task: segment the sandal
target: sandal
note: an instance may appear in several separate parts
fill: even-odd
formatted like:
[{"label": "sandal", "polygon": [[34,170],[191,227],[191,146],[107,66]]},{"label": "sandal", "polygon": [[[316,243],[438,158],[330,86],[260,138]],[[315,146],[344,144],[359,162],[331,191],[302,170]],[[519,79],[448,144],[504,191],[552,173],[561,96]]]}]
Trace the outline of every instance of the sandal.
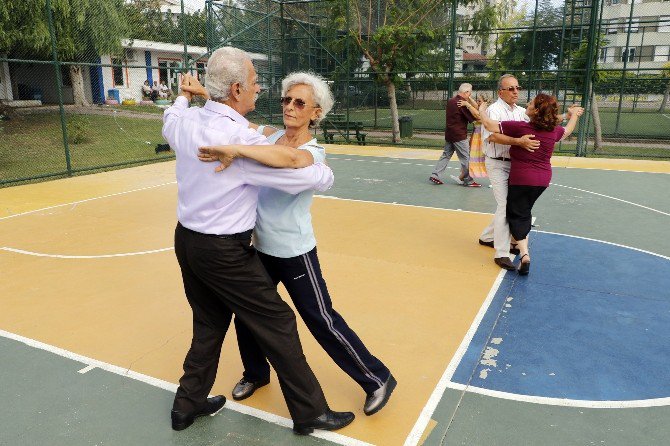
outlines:
[{"label": "sandal", "polygon": [[528,256],[528,254],[524,254],[520,259],[521,261],[518,268],[518,274],[521,275],[528,275],[529,273],[530,265],[530,261],[526,262],[522,262],[523,258]]},{"label": "sandal", "polygon": [[517,248],[517,244],[511,243],[510,246],[510,254],[512,254],[516,255],[520,254],[520,250]]}]

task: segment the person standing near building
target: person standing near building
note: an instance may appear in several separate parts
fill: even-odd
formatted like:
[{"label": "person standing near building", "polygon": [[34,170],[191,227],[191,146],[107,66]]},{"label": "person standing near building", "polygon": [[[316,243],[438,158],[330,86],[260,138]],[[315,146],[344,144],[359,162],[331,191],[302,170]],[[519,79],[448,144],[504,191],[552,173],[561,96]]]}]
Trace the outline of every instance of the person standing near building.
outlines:
[{"label": "person standing near building", "polygon": [[222,395],[207,398],[216,377],[222,344],[233,314],[244,322],[263,349],[275,370],[294,425],[293,430],[299,434],[309,434],[315,429],[336,430],[353,422],[354,414],[350,412],[334,412],[329,408],[322,390],[303,353],[294,313],[278,294],[251,243],[251,234],[256,222],[256,210],[260,186],[269,187],[296,194],[309,189],[326,190],[333,184],[333,172],[321,162],[301,169],[273,169],[248,159],[236,160],[223,175],[198,160],[198,147],[224,143],[267,144],[265,137],[250,128],[244,115],[253,110],[260,89],[251,59],[244,51],[231,47],[215,50],[208,62],[206,81],[211,99],[202,107],[187,108],[191,93],[184,92],[164,114],[163,135],[175,152],[178,190],[177,226],[175,230],[175,252],[182,274],[185,292],[193,313],[193,332],[191,346],[184,361],[184,373],[179,382],[171,414],[173,430],[184,430],[198,417],[213,414],[222,408],[226,400]]},{"label": "person standing near building", "polygon": [[[483,231],[479,238],[479,244],[495,248],[494,262],[503,269],[510,270],[516,269],[510,258],[510,253],[519,253],[515,246],[511,246],[511,237],[506,215],[506,209],[508,190],[508,182],[511,163],[510,154],[511,144],[529,150],[534,150],[540,146],[540,142],[533,139],[534,135],[530,134],[517,138],[491,132],[482,127],[482,138],[485,144],[485,165],[492,187],[495,200],[497,205],[493,220]],[[487,110],[487,117],[496,121],[529,121],[525,108],[517,105],[520,88],[517,78],[510,74],[504,74],[498,81],[498,99]]]},{"label": "person standing near building", "polygon": [[440,176],[446,169],[449,162],[455,151],[461,164],[461,170],[460,174],[456,179],[461,185],[469,187],[480,187],[469,174],[469,144],[467,138],[467,130],[468,124],[476,120],[468,108],[459,106],[459,102],[468,101],[472,93],[472,85],[468,83],[464,83],[460,85],[457,95],[447,101],[446,112],[445,147],[441,156],[434,168],[429,180],[434,184],[439,185],[444,184]]}]

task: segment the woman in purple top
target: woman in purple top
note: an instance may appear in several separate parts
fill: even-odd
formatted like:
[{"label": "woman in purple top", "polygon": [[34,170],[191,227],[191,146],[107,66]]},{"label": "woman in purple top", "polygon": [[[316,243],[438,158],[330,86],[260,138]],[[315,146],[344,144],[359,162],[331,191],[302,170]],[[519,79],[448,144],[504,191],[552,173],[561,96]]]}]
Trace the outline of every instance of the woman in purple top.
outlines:
[{"label": "woman in purple top", "polygon": [[487,103],[480,106],[481,121],[488,131],[515,137],[531,134],[540,142],[539,149],[527,150],[517,146],[511,146],[510,151],[511,162],[506,213],[510,231],[520,250],[519,274],[524,275],[529,274],[530,260],[528,248],[528,235],[531,228],[532,216],[531,211],[535,202],[548,186],[551,180],[552,172],[550,160],[556,143],[568,137],[575,129],[578,119],[583,113],[583,108],[576,106],[569,107],[569,121],[566,127],[558,125],[561,121],[556,98],[546,94],[538,94],[528,105],[526,112],[531,122],[515,121],[496,121],[489,118],[486,113]]}]

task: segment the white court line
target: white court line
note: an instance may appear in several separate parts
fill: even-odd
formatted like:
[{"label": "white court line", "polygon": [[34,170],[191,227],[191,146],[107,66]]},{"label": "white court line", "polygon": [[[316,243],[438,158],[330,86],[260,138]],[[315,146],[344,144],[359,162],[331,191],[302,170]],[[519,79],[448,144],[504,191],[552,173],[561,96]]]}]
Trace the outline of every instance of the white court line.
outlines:
[{"label": "white court line", "polygon": [[125,257],[149,254],[151,254],[173,250],[175,248],[170,247],[147,251],[124,253],[111,254],[95,255],[68,255],[52,254],[40,253],[29,251],[8,247],[0,247],[1,250],[26,255],[39,257],[43,257],[65,259],[97,259],[102,258]]},{"label": "white court line", "polygon": [[93,365],[89,365],[85,367],[79,370],[78,369],[78,373],[83,374],[87,373],[87,372],[92,370],[96,368],[97,367]]},{"label": "white court line", "polygon": [[446,389],[451,382],[451,378],[467,349],[490,305],[502,282],[506,272],[505,270],[501,270],[497,277],[479,311],[457,350],[432,393],[413,427],[405,441],[404,446],[417,446],[437,406],[441,400]]},{"label": "white court line", "polygon": [[667,118],[670,119],[670,116],[665,114],[663,114],[661,115]]},{"label": "white court line", "polygon": [[670,213],[665,212],[649,207],[636,203],[625,200],[607,195],[587,190],[569,186],[562,185],[555,183],[550,183],[551,185],[561,187],[591,194],[607,198],[635,206],[658,213],[663,215],[670,216]]},{"label": "white court line", "polygon": [[[442,397],[446,388],[474,393],[504,399],[529,403],[569,407],[612,409],[621,408],[638,408],[666,406],[670,405],[670,397],[641,400],[611,401],[578,400],[531,396],[498,391],[453,382],[451,380],[466,351],[479,327],[495,296],[505,275],[505,271],[501,271],[456,352],[446,369],[409,435],[403,446],[416,446]],[[644,250],[620,244],[589,238],[552,232],[532,230],[534,232],[555,235],[592,241],[632,250],[670,260],[670,257]]]},{"label": "white court line", "polygon": [[[78,372],[84,374],[83,370],[97,368],[165,390],[172,392],[176,392],[178,385],[159,379],[91,358],[35,340],[2,330],[0,330],[0,336],[20,342],[28,346],[50,352],[65,358],[89,365]],[[267,412],[240,404],[233,401],[227,400],[223,409],[228,409],[254,417],[283,427],[292,428],[293,424],[292,420]],[[323,439],[345,446],[374,446],[369,443],[332,432],[318,430],[309,435]]]},{"label": "white court line", "polygon": [[[611,171],[614,172],[639,173],[651,174],[670,175],[670,172],[655,172],[634,170],[622,169],[617,169],[594,167],[570,166],[552,166],[553,169],[562,169],[585,170]],[[327,157],[331,159],[349,161],[366,161],[364,160],[354,160],[350,158],[340,158],[337,156],[348,156],[373,157],[379,157],[384,158],[384,156],[374,155],[348,154],[334,154]],[[431,164],[401,163],[402,164],[433,167]],[[421,158],[401,158],[404,159],[413,159],[419,161],[428,161]],[[447,167],[451,169],[461,169],[458,167]]]},{"label": "white court line", "polygon": [[392,202],[390,203],[386,202],[382,202],[367,200],[354,199],[348,198],[342,198],[334,196],[322,195],[315,195],[315,197],[326,199],[331,199],[336,200],[375,204],[397,206],[415,208],[435,210],[456,212],[476,214],[483,215],[494,215],[491,213],[462,210],[463,209],[441,208],[418,205],[414,205]]},{"label": "white court line", "polygon": [[47,210],[70,205],[73,205],[100,199],[118,196],[134,192],[142,191],[164,186],[176,184],[176,181],[171,181],[173,182],[164,183],[152,186],[120,192],[106,195],[99,196],[81,200],[60,204],[37,209],[7,216],[3,217],[0,217],[0,221],[3,220]]}]

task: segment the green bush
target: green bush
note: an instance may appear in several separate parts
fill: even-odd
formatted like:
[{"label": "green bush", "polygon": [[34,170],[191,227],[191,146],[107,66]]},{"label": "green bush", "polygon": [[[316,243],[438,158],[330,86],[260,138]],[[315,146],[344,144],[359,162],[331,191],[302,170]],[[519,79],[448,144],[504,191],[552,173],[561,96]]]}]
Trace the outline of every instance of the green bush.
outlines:
[{"label": "green bush", "polygon": [[68,142],[72,144],[78,144],[90,140],[90,134],[91,122],[88,117],[81,115],[74,115],[69,117],[68,118],[66,124]]}]

